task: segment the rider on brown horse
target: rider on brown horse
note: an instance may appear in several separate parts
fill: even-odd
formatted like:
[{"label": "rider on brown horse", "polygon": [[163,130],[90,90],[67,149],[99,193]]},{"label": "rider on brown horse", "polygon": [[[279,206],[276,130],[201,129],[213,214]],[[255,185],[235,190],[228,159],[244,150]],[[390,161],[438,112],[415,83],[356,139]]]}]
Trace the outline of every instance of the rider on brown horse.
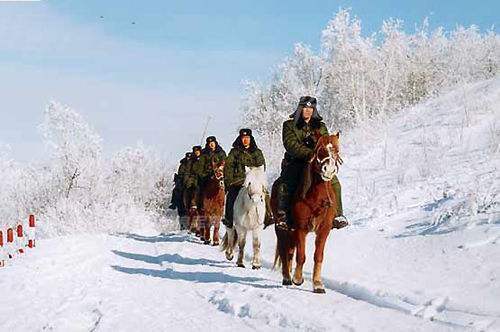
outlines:
[{"label": "rider on brown horse", "polygon": [[[212,169],[212,162],[218,163],[226,159],[226,154],[222,147],[219,144],[215,136],[210,136],[206,138],[206,145],[202,152],[201,158],[203,167],[203,182],[212,175],[213,170]],[[204,183],[201,184],[203,189]]]},{"label": "rider on brown horse", "polygon": [[[225,169],[226,200],[224,225],[229,228],[233,228],[233,211],[234,203],[245,179],[245,167],[257,167],[265,165],[265,159],[263,153],[257,146],[254,138],[251,129],[241,129],[226,160]],[[272,224],[272,214],[270,204],[270,198],[268,193],[265,198],[266,202],[266,213],[265,224]]]},{"label": "rider on brown horse", "polygon": [[[291,119],[284,122],[282,136],[284,146],[286,151],[282,163],[281,180],[278,186],[278,204],[277,227],[289,228],[293,228],[293,220],[290,207],[291,201],[298,187],[305,166],[310,159],[314,154],[314,149],[317,142],[316,133],[323,135],[328,135],[328,131],[319,114],[316,107],[317,102],[315,97],[305,96],[300,98],[298,106],[296,110],[290,117]],[[343,228],[349,224],[343,215],[341,195],[341,187],[338,178],[335,176],[332,181],[333,188],[337,202],[337,215],[333,223],[333,228]]]}]

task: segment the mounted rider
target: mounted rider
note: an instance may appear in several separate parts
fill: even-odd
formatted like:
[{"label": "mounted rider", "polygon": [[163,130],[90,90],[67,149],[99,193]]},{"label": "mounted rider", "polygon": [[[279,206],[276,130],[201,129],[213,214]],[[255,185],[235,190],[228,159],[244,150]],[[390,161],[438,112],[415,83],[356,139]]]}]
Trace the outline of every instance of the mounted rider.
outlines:
[{"label": "mounted rider", "polygon": [[[308,96],[301,97],[297,108],[294,113],[290,115],[291,119],[284,122],[283,125],[282,136],[284,147],[286,151],[282,160],[280,180],[278,187],[278,203],[277,227],[289,228],[293,228],[293,219],[291,213],[291,203],[303,174],[304,168],[308,162],[314,155],[314,151],[317,141],[315,133],[323,135],[328,135],[328,130],[317,110],[317,102],[316,98]],[[336,175],[331,182],[336,196],[337,214],[333,222],[333,228],[342,228],[348,225],[347,219],[344,217],[343,212],[341,194],[341,185]]]},{"label": "mounted rider", "polygon": [[201,209],[201,180],[203,177],[203,162],[201,157],[202,151],[202,146],[193,146],[193,152],[188,164],[188,171],[185,178],[185,185],[189,193],[186,208],[191,209]]},{"label": "mounted rider", "polygon": [[[229,228],[233,228],[233,213],[234,203],[243,184],[246,176],[245,167],[254,167],[265,166],[265,159],[263,153],[258,147],[252,134],[252,129],[240,129],[238,136],[233,143],[232,148],[226,159],[225,170],[226,203],[225,210],[225,217],[223,220],[224,225]],[[272,219],[269,194],[267,193],[265,198],[266,204],[266,213],[265,224],[272,224]]]},{"label": "mounted rider", "polygon": [[184,185],[184,178],[188,171],[188,162],[192,155],[192,152],[187,152],[184,158],[180,160],[180,163],[177,171],[174,175],[174,188],[172,194],[171,202],[169,208],[173,210],[177,208],[179,216],[183,216],[185,213],[185,208],[183,199]]},{"label": "mounted rider", "polygon": [[206,143],[205,147],[202,151],[201,159],[202,161],[203,170],[201,187],[203,188],[205,183],[207,179],[211,177],[213,172],[212,167],[212,162],[218,163],[226,159],[226,154],[223,148],[219,144],[215,136],[210,136],[206,138]]}]

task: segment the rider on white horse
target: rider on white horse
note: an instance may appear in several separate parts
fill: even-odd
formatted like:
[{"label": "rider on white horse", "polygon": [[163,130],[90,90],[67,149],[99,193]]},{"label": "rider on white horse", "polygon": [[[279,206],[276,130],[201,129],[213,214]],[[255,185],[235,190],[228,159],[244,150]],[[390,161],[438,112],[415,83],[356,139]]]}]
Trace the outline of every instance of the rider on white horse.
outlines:
[{"label": "rider on white horse", "polygon": [[[224,178],[226,190],[226,196],[225,217],[223,221],[224,225],[228,228],[233,228],[233,215],[234,203],[239,192],[244,182],[246,174],[245,167],[254,167],[265,166],[265,159],[262,151],[258,148],[252,133],[251,129],[241,129],[238,136],[234,142],[233,146],[226,159]],[[272,217],[270,205],[270,198],[267,191],[265,196],[266,210],[266,214],[264,224],[272,224]]]}]

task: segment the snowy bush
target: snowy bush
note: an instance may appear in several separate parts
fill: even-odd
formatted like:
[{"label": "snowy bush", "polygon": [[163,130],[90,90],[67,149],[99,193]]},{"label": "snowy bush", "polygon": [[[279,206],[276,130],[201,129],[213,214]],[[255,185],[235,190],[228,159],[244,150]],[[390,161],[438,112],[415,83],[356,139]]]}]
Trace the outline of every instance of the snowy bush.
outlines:
[{"label": "snowy bush", "polygon": [[106,160],[102,155],[101,137],[78,113],[66,106],[53,102],[48,105],[40,130],[46,143],[49,160],[41,164],[21,165],[14,162],[9,158],[8,146],[0,146],[0,204],[0,219],[4,225],[11,225],[33,213],[37,216],[42,236],[50,236],[81,232],[121,232],[148,229],[162,230],[173,226],[166,215],[166,205],[170,197],[172,167],[168,166],[155,152],[140,145],[123,149]]},{"label": "snowy bush", "polygon": [[468,28],[460,27],[448,33],[441,28],[430,31],[427,19],[412,35],[404,32],[402,21],[391,19],[384,22],[379,32],[369,36],[363,36],[360,19],[352,16],[349,10],[340,10],[322,32],[320,51],[316,54],[304,44],[296,44],[293,52],[274,72],[269,83],[247,82],[242,112],[245,125],[255,128],[264,143],[266,155],[271,155],[280,149],[281,124],[295,108],[299,97],[303,95],[317,96],[321,114],[332,130],[351,128],[376,117],[385,117],[455,85],[491,78],[497,75],[500,67],[500,38],[492,31],[482,34],[475,25]]}]

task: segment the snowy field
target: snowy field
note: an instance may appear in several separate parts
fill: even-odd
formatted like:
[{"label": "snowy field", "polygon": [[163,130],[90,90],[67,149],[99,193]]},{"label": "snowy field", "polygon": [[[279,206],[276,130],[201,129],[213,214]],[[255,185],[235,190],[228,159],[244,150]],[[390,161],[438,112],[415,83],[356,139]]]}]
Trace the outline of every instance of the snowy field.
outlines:
[{"label": "snowy field", "polygon": [[[500,211],[498,195],[500,191],[500,80],[496,79],[462,87],[402,112],[383,124],[370,124],[345,134],[343,143],[345,163],[340,174],[344,192],[345,211],[353,225],[347,229],[332,232],[327,245],[323,273],[327,295],[318,295],[311,292],[310,274],[302,287],[281,287],[281,274],[271,270],[275,247],[274,231],[270,229],[263,232],[263,249],[264,268],[258,271],[238,268],[214,247],[204,246],[191,236],[181,232],[158,234],[145,230],[125,234],[76,235],[40,240],[37,248],[0,271],[0,331],[200,331],[258,330],[369,331],[446,331],[451,330],[500,331]],[[313,237],[309,236],[306,271],[311,271]]]}]

